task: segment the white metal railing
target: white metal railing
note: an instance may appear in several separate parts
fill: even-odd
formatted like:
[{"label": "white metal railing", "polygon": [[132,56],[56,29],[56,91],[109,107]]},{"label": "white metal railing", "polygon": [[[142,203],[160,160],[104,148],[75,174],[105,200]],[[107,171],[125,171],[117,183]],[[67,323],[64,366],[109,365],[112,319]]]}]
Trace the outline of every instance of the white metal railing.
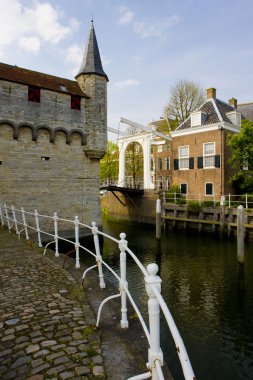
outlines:
[{"label": "white metal railing", "polygon": [[[73,221],[61,218],[55,213],[51,216],[39,214],[37,210],[33,212],[25,211],[23,207],[17,209],[13,205],[10,207],[5,204],[0,204],[0,220],[2,226],[6,225],[9,231],[15,230],[19,238],[23,232],[28,241],[31,231],[36,234],[39,247],[42,247],[42,234],[51,239],[44,249],[44,255],[50,244],[54,243],[55,256],[59,257],[59,240],[70,243],[74,245],[76,255],[75,262],[75,267],[80,269],[80,254],[82,254],[82,250],[88,253],[94,257],[96,264],[85,270],[82,277],[82,284],[87,273],[92,269],[97,268],[100,288],[105,288],[105,284],[103,270],[105,268],[112,273],[119,283],[119,293],[106,298],[101,304],[98,311],[97,320],[98,326],[102,309],[104,304],[112,298],[121,297],[121,328],[128,328],[127,303],[127,298],[137,314],[149,344],[147,369],[148,367],[148,372],[130,378],[127,380],[138,380],[150,378],[153,380],[164,380],[164,376],[162,371],[163,361],[163,354],[160,345],[160,309],[162,310],[175,343],[177,351],[184,375],[186,380],[194,380],[195,378],[187,352],[182,339],[171,314],[161,294],[161,280],[158,274],[158,266],[154,263],[150,264],[145,268],[133,252],[129,249],[125,233],[120,233],[120,240],[98,230],[95,222],[92,222],[91,226],[81,223],[76,215]],[[149,330],[128,288],[126,259],[127,255],[131,256],[142,273],[144,277],[145,286],[148,297]],[[109,239],[117,244],[120,252],[120,274],[118,275],[103,259],[100,252],[99,236]],[[93,236],[94,244],[94,252],[80,244],[80,228],[85,228],[89,230]],[[74,242],[59,235],[59,223],[73,227]]]},{"label": "white metal railing", "polygon": [[[163,201],[165,202],[179,204],[187,204],[190,202],[197,202],[201,205],[205,206],[206,205],[214,205],[212,206],[220,205],[221,199],[220,195],[212,194],[213,195],[197,194],[192,194],[186,193],[188,194],[174,192],[170,192],[170,190],[166,191],[168,192],[163,192]],[[253,208],[253,194],[233,195],[235,194],[227,194],[223,196],[224,201],[224,205],[228,207],[238,207],[238,205],[243,205],[246,209]]]}]

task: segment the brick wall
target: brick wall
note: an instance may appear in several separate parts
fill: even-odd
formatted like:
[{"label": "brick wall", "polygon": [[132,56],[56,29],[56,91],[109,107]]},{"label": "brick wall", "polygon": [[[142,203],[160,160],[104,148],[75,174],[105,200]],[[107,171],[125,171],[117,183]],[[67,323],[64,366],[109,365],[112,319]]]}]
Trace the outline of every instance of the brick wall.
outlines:
[{"label": "brick wall", "polygon": [[[182,183],[188,183],[188,194],[205,194],[205,183],[214,183],[214,194],[219,195],[222,193],[234,192],[231,186],[228,182],[228,178],[232,172],[228,160],[228,152],[226,147],[225,149],[225,137],[226,131],[222,130],[222,139],[220,140],[221,136],[220,132],[218,129],[211,131],[201,132],[193,134],[187,134],[183,136],[173,136],[171,154],[172,178],[172,185],[179,185]],[[215,155],[221,155],[221,162],[223,163],[221,167],[211,168],[198,168],[197,162],[197,158],[203,155],[203,144],[209,142],[215,142]],[[189,145],[189,157],[194,158],[194,165],[193,169],[179,170],[175,170],[174,167],[173,159],[178,158],[178,150],[179,146],[183,146],[185,145]],[[220,150],[222,145],[222,153]],[[226,177],[224,177],[226,172]]]}]

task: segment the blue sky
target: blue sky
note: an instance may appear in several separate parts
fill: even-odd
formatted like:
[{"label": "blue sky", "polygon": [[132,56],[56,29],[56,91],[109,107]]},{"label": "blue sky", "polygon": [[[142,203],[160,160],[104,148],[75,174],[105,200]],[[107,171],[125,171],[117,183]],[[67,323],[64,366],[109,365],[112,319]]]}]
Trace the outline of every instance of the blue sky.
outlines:
[{"label": "blue sky", "polygon": [[[204,89],[214,86],[217,90],[217,98],[227,101],[231,97],[237,98],[240,103],[253,102],[253,0],[84,0],[0,0],[0,61],[66,78],[73,79],[80,66],[92,15],[104,69],[109,78],[108,91],[108,126],[118,129],[118,121],[121,116],[146,125],[150,121],[157,119],[163,114],[163,108],[169,98],[170,87],[181,79],[196,80]],[[115,139],[111,133],[109,139]]]}]

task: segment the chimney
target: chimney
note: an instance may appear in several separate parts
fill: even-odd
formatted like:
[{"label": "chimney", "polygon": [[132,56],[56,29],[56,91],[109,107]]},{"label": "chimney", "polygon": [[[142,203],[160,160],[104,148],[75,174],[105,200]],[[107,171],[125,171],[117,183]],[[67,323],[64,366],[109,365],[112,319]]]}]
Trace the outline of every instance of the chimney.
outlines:
[{"label": "chimney", "polygon": [[228,100],[229,105],[233,106],[236,110],[237,108],[237,99],[233,98],[232,98]]},{"label": "chimney", "polygon": [[208,88],[207,91],[207,99],[216,98],[216,89],[214,88]]}]

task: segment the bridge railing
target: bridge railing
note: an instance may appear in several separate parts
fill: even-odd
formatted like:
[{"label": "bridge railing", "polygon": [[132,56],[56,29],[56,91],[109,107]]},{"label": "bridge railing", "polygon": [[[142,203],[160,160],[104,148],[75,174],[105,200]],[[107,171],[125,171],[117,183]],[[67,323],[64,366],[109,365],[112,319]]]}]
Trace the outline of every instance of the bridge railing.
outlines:
[{"label": "bridge railing", "polygon": [[[120,323],[122,328],[128,328],[128,321],[127,298],[135,311],[141,324],[149,344],[147,368],[148,372],[130,378],[127,380],[138,380],[150,378],[153,380],[164,380],[164,376],[162,371],[163,361],[163,354],[160,345],[160,309],[162,310],[175,343],[176,348],[182,368],[184,376],[186,380],[194,380],[195,378],[187,352],[182,339],[171,314],[161,294],[161,278],[157,275],[158,267],[156,263],[149,264],[146,269],[128,246],[125,233],[120,233],[120,240],[98,230],[95,221],[88,225],[80,222],[77,216],[72,220],[65,219],[61,218],[55,213],[51,216],[41,214],[36,210],[33,212],[25,211],[23,207],[19,209],[5,204],[0,204],[0,219],[2,226],[6,225],[9,231],[15,231],[19,238],[23,233],[28,241],[32,232],[36,234],[36,238],[39,247],[42,247],[42,235],[50,239],[49,243],[44,247],[44,255],[50,244],[54,243],[55,256],[59,257],[59,240],[73,244],[75,255],[75,267],[80,269],[80,256],[85,252],[93,256],[96,264],[85,270],[82,276],[82,284],[89,270],[97,268],[100,288],[105,288],[104,273],[105,268],[116,278],[119,284],[119,293],[106,298],[101,304],[98,310],[97,321],[98,326],[104,304],[113,298],[119,297],[121,300],[121,319]],[[128,288],[127,275],[127,256],[130,256],[136,264],[144,277],[145,288],[148,296],[148,306],[149,328],[148,328],[134,299]],[[99,240],[99,235],[116,243],[119,249],[120,263],[120,275],[104,261],[101,255]],[[94,252],[80,244],[80,228],[87,228],[93,236],[94,244]],[[59,223],[70,226],[73,230],[75,238],[74,241],[59,235]],[[43,219],[47,219],[47,225],[51,224],[53,232],[41,229]]]}]

